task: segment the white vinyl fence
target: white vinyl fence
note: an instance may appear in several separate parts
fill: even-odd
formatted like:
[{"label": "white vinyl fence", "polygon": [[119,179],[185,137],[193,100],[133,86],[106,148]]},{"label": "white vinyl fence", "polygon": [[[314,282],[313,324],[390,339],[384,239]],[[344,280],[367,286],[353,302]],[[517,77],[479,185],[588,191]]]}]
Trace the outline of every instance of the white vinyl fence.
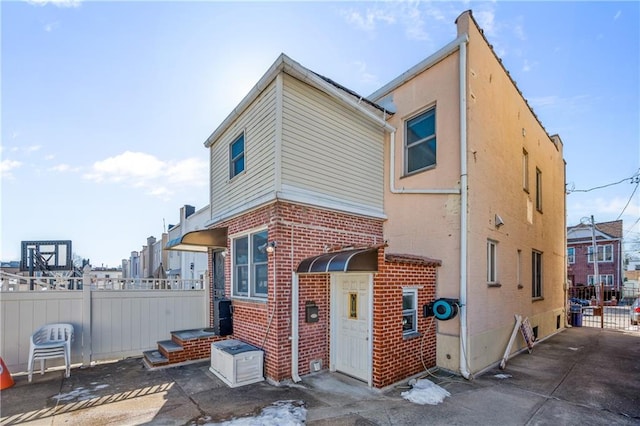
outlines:
[{"label": "white vinyl fence", "polygon": [[143,351],[157,348],[157,341],[170,339],[170,331],[208,327],[208,307],[205,284],[198,280],[146,280],[144,284],[139,280],[114,280],[103,282],[87,275],[82,280],[82,286],[59,278],[52,284],[39,277],[33,291],[28,290],[33,280],[2,274],[4,284],[14,279],[15,289],[2,284],[0,294],[0,355],[10,372],[14,374],[27,371],[30,336],[39,327],[48,323],[71,323],[74,327],[74,340],[72,344],[72,364],[82,364],[87,366],[96,361],[115,360],[133,356],[141,356]]}]

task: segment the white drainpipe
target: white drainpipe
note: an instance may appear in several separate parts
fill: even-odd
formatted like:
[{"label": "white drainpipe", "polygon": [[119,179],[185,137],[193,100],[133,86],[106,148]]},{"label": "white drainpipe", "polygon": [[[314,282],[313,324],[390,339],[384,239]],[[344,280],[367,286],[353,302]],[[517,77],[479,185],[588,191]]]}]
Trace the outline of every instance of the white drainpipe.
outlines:
[{"label": "white drainpipe", "polygon": [[467,211],[468,195],[467,146],[467,128],[466,123],[467,119],[466,108],[467,110],[466,87],[466,69],[467,65],[466,56],[468,38],[465,37],[465,40],[461,41],[459,47],[459,58],[460,124],[460,167],[461,171],[460,186],[461,196],[460,219],[460,304],[459,308],[460,314],[460,372],[465,379],[471,379],[472,377],[468,369],[467,308],[467,267],[468,247],[467,234],[468,220]]},{"label": "white drainpipe", "polygon": [[292,380],[296,383],[301,381],[298,370],[298,360],[299,338],[299,320],[298,316],[299,296],[299,278],[298,273],[294,272],[292,282],[291,309],[291,354],[291,374]]}]

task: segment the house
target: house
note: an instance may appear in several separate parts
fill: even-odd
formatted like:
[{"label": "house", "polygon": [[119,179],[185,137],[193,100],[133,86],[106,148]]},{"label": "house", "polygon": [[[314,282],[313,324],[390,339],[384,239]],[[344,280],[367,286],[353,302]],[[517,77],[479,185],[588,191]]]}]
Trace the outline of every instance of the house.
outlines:
[{"label": "house", "polygon": [[[620,292],[624,277],[622,265],[623,259],[622,250],[623,220],[608,222],[581,224],[567,228],[567,277],[571,285],[571,293],[577,297],[586,299],[597,298],[598,286],[602,284],[604,301],[609,301],[614,297],[620,300]],[[594,264],[594,253],[597,249],[597,264]]]},{"label": "house", "polygon": [[[224,297],[233,303],[233,337],[264,349],[265,376],[273,381],[290,380],[321,369],[343,372],[379,389],[437,366],[469,377],[500,362],[513,328],[515,313],[528,317],[538,338],[549,336],[564,327],[565,243],[565,168],[560,137],[548,135],[485,38],[469,10],[456,20],[459,37],[367,98],[281,55],[241,102],[204,143],[210,152],[210,219],[204,229],[181,237],[208,249],[212,276],[224,281]],[[211,294],[212,323],[221,299]],[[521,339],[513,351],[525,346]]]},{"label": "house", "polygon": [[183,235],[192,231],[196,231],[204,228],[204,223],[210,219],[209,206],[206,206],[196,211],[195,207],[190,205],[184,205],[180,210],[180,222],[175,225],[169,225],[168,234],[168,240],[164,248],[168,260],[166,266],[168,278],[178,278],[190,280],[202,280],[208,277],[208,257],[206,247],[201,246],[197,246],[195,251],[191,245],[187,251],[180,249],[177,245],[182,239]]}]

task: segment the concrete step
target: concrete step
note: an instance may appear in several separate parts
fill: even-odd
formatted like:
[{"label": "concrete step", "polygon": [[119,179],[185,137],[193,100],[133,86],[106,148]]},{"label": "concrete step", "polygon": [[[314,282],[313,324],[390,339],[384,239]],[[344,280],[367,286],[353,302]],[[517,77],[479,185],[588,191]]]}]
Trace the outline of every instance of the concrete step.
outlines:
[{"label": "concrete step", "polygon": [[158,350],[143,351],[143,362],[149,367],[153,367],[162,365],[166,365],[169,361],[166,357],[161,354]]},{"label": "concrete step", "polygon": [[163,340],[165,341],[161,341],[157,342],[159,349],[161,349],[165,351],[165,353],[169,354],[170,353],[184,350],[182,346],[172,340]]}]

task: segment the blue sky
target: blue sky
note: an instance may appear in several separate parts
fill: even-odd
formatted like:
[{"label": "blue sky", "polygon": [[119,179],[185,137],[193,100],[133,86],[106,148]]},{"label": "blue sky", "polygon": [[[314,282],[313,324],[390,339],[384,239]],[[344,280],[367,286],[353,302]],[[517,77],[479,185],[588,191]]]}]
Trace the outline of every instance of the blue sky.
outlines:
[{"label": "blue sky", "polygon": [[640,239],[640,192],[630,178],[640,171],[640,2],[239,2],[136,2],[48,1],[1,2],[1,241],[0,261],[19,260],[21,240],[73,240],[73,252],[99,266],[117,266],[134,251],[140,251],[148,236],[160,237],[166,226],[179,222],[179,207],[189,203],[198,209],[208,204],[208,154],[203,142],[281,54],[366,96],[455,38],[455,19],[463,10],[472,9],[474,16],[549,134],[559,134],[563,140],[569,190],[567,219],[569,226],[592,214],[597,222],[622,219],[627,240]]}]

